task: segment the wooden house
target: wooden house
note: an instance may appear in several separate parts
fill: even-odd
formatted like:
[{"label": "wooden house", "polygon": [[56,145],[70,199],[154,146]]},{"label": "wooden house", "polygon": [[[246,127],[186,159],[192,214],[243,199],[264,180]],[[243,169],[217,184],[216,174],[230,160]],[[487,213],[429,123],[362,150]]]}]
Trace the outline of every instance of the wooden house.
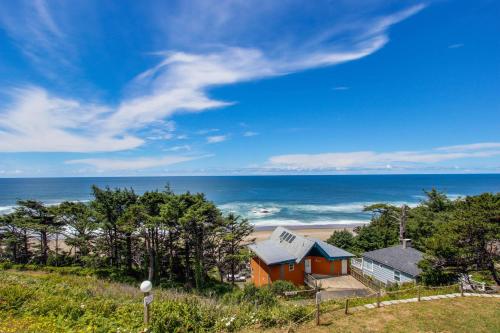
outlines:
[{"label": "wooden house", "polygon": [[411,247],[409,239],[404,239],[400,245],[380,249],[363,253],[362,259],[352,259],[352,266],[360,270],[363,275],[368,276],[386,285],[397,283],[398,284],[412,282],[416,282],[421,274],[421,270],[417,265],[423,258],[423,253]]},{"label": "wooden house", "polygon": [[299,235],[290,230],[278,226],[273,232],[269,239],[253,243],[248,246],[254,255],[251,261],[251,265],[252,282],[257,286],[261,286],[269,284],[277,280],[286,280],[292,282],[297,285],[304,285],[308,275],[320,275],[337,276],[349,274],[350,259],[355,255],[315,238],[305,237]]}]

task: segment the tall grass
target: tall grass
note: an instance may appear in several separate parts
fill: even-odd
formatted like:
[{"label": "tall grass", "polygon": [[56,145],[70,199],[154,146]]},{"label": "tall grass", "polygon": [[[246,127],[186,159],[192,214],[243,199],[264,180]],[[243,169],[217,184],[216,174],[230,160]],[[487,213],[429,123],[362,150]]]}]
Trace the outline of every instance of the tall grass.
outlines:
[{"label": "tall grass", "polygon": [[[0,272],[0,332],[138,332],[144,330],[142,295],[136,286],[108,281],[91,276],[84,276],[36,271],[20,271],[4,270]],[[178,291],[155,289],[150,331],[155,332],[231,332],[250,327],[257,328],[279,326],[303,317],[310,309],[305,306],[290,306],[279,299],[276,295],[290,286],[278,285],[273,288],[256,288],[248,285],[242,290],[235,291],[221,298],[215,297],[209,298]]]}]

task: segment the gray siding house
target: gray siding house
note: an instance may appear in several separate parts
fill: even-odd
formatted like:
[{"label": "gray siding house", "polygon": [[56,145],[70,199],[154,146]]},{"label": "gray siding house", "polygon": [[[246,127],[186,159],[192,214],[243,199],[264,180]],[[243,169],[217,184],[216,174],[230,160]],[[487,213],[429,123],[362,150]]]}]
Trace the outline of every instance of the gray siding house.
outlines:
[{"label": "gray siding house", "polygon": [[362,271],[363,275],[371,277],[385,284],[398,283],[415,282],[422,271],[418,267],[418,262],[423,258],[423,253],[413,248],[407,246],[404,244],[363,253],[362,258],[352,259],[351,266]]}]

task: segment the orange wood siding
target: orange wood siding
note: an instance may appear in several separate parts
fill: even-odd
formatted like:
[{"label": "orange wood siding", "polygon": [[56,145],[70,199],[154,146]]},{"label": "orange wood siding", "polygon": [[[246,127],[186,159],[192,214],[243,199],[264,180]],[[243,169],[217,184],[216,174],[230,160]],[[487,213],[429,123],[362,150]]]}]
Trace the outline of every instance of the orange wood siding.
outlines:
[{"label": "orange wood siding", "polygon": [[284,279],[293,283],[296,285],[304,285],[304,279],[305,275],[304,270],[305,270],[304,266],[304,262],[303,261],[298,264],[296,262],[294,265],[293,271],[290,271],[290,269],[289,264],[284,264]]},{"label": "orange wood siding", "polygon": [[268,284],[270,281],[269,271],[269,267],[264,263],[257,257],[255,257],[251,259],[252,281],[255,285],[259,287]]},{"label": "orange wood siding", "polygon": [[251,259],[252,278],[252,282],[257,286],[263,286],[278,280],[286,280],[291,282],[297,285],[304,285],[304,263],[294,264],[293,270],[290,270],[289,264],[280,264],[268,266],[257,257]]},{"label": "orange wood siding", "polygon": [[[335,260],[331,261],[323,257],[315,256],[309,256],[305,258],[311,260],[311,273],[316,274],[321,274],[328,275],[337,276],[341,275],[342,263],[341,265],[342,260]],[[348,273],[349,271],[349,260],[348,262]]]},{"label": "orange wood siding", "polygon": [[333,275],[336,276],[340,276],[342,272],[342,260],[334,260],[333,262],[332,260],[333,268]]},{"label": "orange wood siding", "polygon": [[[305,265],[304,260],[298,264],[294,264],[293,270],[290,270],[289,264],[280,264],[268,266],[257,257],[251,258],[252,282],[257,286],[263,286],[278,280],[286,280],[298,285],[304,285],[305,269]],[[311,259],[311,272],[314,274],[321,274],[335,276],[341,275],[342,265],[342,260],[335,260],[331,261],[323,257],[317,256],[309,256],[304,259]],[[350,271],[350,263],[347,258],[348,267],[348,275]]]},{"label": "orange wood siding", "polygon": [[309,256],[305,258],[312,260],[311,261],[311,273],[316,274],[332,275],[331,266],[331,262],[325,258],[324,257],[314,256]]}]

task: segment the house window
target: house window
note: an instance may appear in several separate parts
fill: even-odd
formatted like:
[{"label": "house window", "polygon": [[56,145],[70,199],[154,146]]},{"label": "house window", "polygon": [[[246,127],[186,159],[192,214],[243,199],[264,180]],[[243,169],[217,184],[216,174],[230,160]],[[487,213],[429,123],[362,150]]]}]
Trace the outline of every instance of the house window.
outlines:
[{"label": "house window", "polygon": [[395,270],[394,273],[394,281],[399,282],[400,282],[400,272]]},{"label": "house window", "polygon": [[368,259],[365,259],[364,262],[364,268],[369,271],[373,271],[373,261]]},{"label": "house window", "polygon": [[291,271],[289,272],[294,271],[294,263],[289,263],[289,271]]}]

